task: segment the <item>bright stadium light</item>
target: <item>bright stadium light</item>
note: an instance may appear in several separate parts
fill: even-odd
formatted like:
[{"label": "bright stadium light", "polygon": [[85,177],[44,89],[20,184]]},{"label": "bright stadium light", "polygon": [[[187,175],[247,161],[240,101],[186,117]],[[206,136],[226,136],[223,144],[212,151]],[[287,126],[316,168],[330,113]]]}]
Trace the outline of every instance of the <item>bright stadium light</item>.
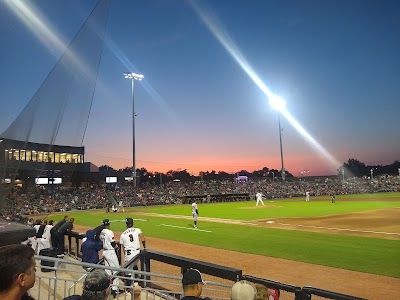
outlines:
[{"label": "bright stadium light", "polygon": [[286,105],[286,100],[283,99],[283,98],[273,95],[269,97],[269,102],[272,107],[276,110],[280,112],[281,111],[285,109]]},{"label": "bright stadium light", "polygon": [[189,1],[193,8],[205,25],[217,40],[234,60],[247,74],[260,89],[268,98],[272,102],[271,105],[277,109],[306,141],[311,145],[314,150],[325,158],[329,162],[332,167],[336,168],[341,163],[334,157],[309,133],[306,130],[281,104],[284,104],[278,99],[284,100],[274,95],[274,94],[258,75],[252,67],[238,46],[216,17],[215,14],[210,13],[210,9],[206,9],[201,5],[202,1]]},{"label": "bright stadium light", "polygon": [[140,81],[145,77],[141,74],[131,73],[124,73],[124,78],[129,79],[131,80],[132,94],[132,155],[133,165],[132,169],[133,183],[133,187],[136,188],[137,184],[136,168],[135,141],[135,117],[137,114],[135,113],[134,98],[134,81],[136,80]]},{"label": "bright stadium light", "polygon": [[144,77],[142,74],[130,73],[124,73],[124,78],[129,79],[137,80],[141,81]]}]

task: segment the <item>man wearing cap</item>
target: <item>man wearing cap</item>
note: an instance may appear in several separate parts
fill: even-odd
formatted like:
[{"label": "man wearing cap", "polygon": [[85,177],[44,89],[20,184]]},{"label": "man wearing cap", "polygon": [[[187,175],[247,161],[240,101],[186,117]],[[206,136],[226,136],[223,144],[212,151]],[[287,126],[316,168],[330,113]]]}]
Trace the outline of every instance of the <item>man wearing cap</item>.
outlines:
[{"label": "man wearing cap", "polygon": [[256,288],[245,280],[242,280],[237,282],[232,286],[231,293],[231,300],[254,300],[256,296]]},{"label": "man wearing cap", "polygon": [[181,300],[204,300],[199,296],[202,294],[203,286],[205,283],[202,279],[201,273],[196,269],[190,268],[183,274],[182,281],[184,296]]},{"label": "man wearing cap", "polygon": [[107,273],[103,270],[95,270],[93,272],[89,272],[84,281],[82,294],[81,296],[77,295],[73,295],[63,299],[65,300],[103,300],[108,299],[110,291],[109,287],[110,283],[109,277]]},{"label": "man wearing cap", "polygon": [[95,234],[94,238],[96,241],[100,241],[100,235],[103,229],[104,229],[104,225],[105,223],[109,223],[109,220],[108,219],[104,219],[102,222],[102,224],[94,228]]},{"label": "man wearing cap", "polygon": [[[103,243],[103,255],[105,263],[105,266],[120,267],[118,259],[116,252],[119,250],[118,246],[115,241],[113,232],[109,229],[110,225],[110,221],[107,219],[103,220],[104,229],[101,231],[100,238]],[[113,281],[113,286],[111,291],[114,295],[118,293],[119,290],[118,285],[120,280],[116,277]],[[111,276],[115,273],[110,270],[105,271]]]},{"label": "man wearing cap", "polygon": [[191,209],[192,207],[192,213],[194,224],[194,228],[197,229],[197,220],[199,215],[198,210],[198,206],[195,200],[192,204]]},{"label": "man wearing cap", "polygon": [[[134,219],[130,218],[125,219],[127,229],[121,234],[120,239],[120,243],[123,247],[124,259],[124,264],[126,264],[134,258],[140,254],[140,249],[146,249],[146,245],[145,238],[142,232],[139,228],[133,228]],[[138,259],[137,261],[129,266],[128,265],[128,269],[133,269],[138,270]],[[131,285],[131,281],[127,279],[126,285],[129,286]],[[131,274],[127,274],[128,277]]]}]

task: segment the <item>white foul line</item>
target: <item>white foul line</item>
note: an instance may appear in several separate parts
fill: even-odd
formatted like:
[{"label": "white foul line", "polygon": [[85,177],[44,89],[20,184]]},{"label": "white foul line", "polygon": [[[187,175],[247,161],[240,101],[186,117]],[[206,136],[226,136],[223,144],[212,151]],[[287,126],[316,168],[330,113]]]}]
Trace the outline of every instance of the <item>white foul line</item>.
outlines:
[{"label": "white foul line", "polygon": [[311,228],[320,229],[324,229],[342,231],[349,231],[354,232],[371,233],[378,234],[395,235],[400,235],[400,233],[392,233],[375,231],[365,230],[348,229],[342,228],[320,227],[322,226],[301,225],[297,225],[284,223],[274,223],[277,224],[287,226],[293,226]]},{"label": "white foul line", "polygon": [[158,225],[161,226],[171,227],[183,229],[190,230],[200,231],[205,232],[212,233],[212,231],[204,230],[196,228],[194,228],[182,227],[178,226],[163,224]]}]

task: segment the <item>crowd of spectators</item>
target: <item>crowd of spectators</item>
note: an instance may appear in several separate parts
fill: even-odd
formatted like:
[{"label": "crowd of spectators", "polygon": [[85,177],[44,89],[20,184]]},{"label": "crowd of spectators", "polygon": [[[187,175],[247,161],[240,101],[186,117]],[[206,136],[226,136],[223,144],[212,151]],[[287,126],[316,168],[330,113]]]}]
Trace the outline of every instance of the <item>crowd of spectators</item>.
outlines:
[{"label": "crowd of spectators", "polygon": [[131,186],[108,186],[94,185],[76,188],[66,187],[51,187],[37,186],[31,187],[24,191],[20,189],[12,189],[7,196],[8,205],[3,208],[2,213],[5,217],[55,212],[100,208],[113,205],[117,206],[121,200],[125,207],[133,206],[161,204],[171,204],[182,203],[187,196],[196,196],[200,198],[200,202],[214,202],[217,195],[238,194],[244,194],[248,195],[247,199],[254,199],[256,193],[261,192],[269,199],[300,197],[304,197],[306,190],[313,196],[357,194],[400,191],[400,177],[386,176],[372,180],[365,178],[358,178],[348,179],[344,181],[337,179],[322,178],[310,180],[282,181],[278,179],[272,180],[268,178],[252,179],[246,182],[237,182],[233,180],[209,181],[200,181],[191,183],[177,182],[170,182],[163,185],[150,185],[140,186],[135,189]]}]

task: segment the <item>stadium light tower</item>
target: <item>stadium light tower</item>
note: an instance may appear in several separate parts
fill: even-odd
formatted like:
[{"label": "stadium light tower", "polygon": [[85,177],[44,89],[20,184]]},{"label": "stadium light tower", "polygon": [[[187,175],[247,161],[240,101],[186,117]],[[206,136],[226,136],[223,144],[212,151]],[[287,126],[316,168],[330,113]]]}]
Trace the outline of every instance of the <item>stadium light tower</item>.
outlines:
[{"label": "stadium light tower", "polygon": [[133,164],[132,171],[133,183],[133,187],[136,188],[137,186],[136,166],[135,145],[135,120],[136,112],[135,114],[134,95],[134,81],[136,80],[140,81],[145,77],[141,74],[131,73],[125,73],[123,74],[125,79],[130,79],[131,81],[132,93],[132,156]]},{"label": "stadium light tower", "polygon": [[281,171],[282,181],[285,181],[285,177],[286,175],[284,165],[283,153],[282,140],[282,130],[280,121],[280,117],[281,111],[285,109],[286,103],[286,101],[282,98],[277,96],[273,96],[269,98],[269,102],[272,107],[276,110],[278,111],[278,115],[279,135],[280,144],[281,164]]}]

